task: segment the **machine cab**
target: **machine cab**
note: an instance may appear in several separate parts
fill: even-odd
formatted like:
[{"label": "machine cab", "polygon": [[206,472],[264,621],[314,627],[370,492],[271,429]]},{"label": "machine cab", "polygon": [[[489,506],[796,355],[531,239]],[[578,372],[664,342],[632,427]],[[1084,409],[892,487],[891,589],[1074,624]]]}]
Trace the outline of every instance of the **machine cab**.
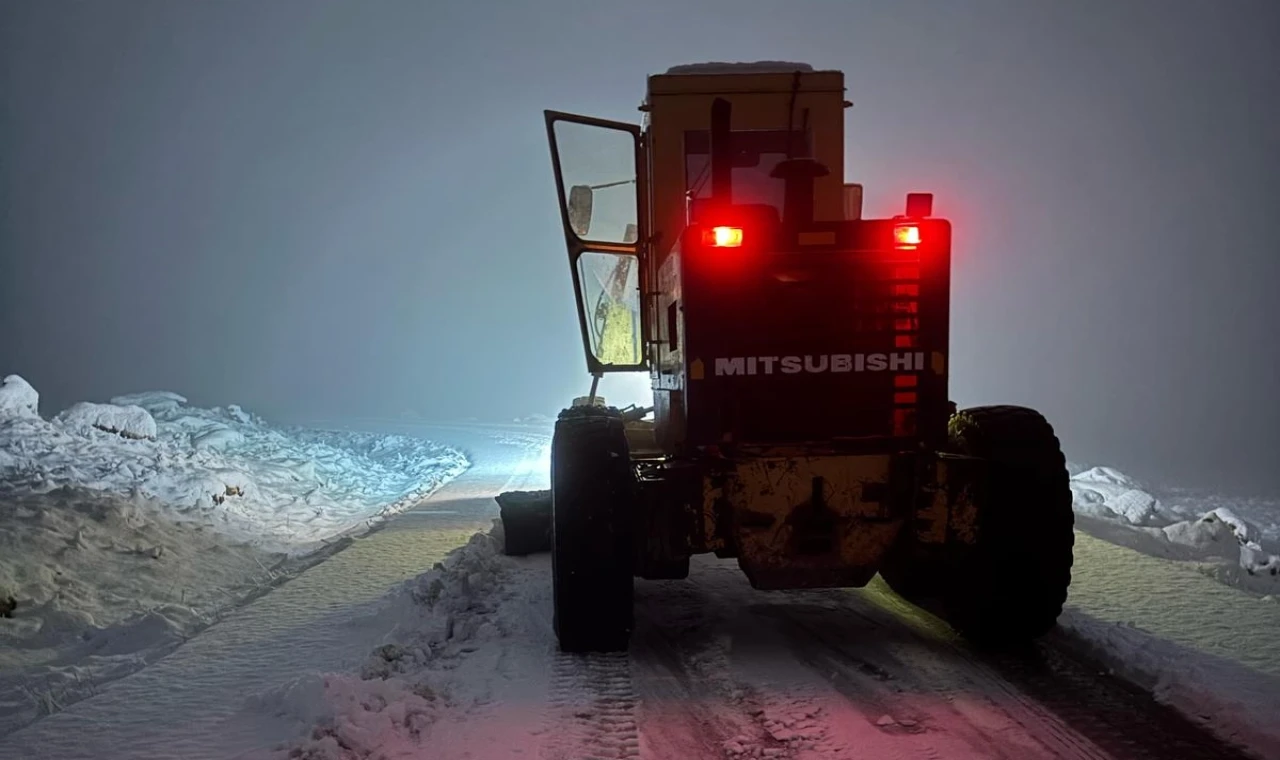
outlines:
[{"label": "machine cab", "polygon": [[778,444],[840,439],[877,440],[939,438],[945,433],[950,231],[947,221],[931,218],[931,196],[915,195],[903,216],[885,220],[862,220],[860,186],[844,183],[844,82],[839,71],[817,71],[801,63],[683,65],[649,78],[643,127],[549,111],[546,120],[588,369],[595,375],[609,371],[650,371],[660,438],[665,447],[743,442]]}]

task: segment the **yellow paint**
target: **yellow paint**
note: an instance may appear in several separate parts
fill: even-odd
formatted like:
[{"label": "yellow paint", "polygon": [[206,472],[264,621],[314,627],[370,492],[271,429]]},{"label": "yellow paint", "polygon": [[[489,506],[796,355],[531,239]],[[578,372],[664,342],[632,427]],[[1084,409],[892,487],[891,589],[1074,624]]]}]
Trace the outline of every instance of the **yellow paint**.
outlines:
[{"label": "yellow paint", "polygon": [[936,351],[932,353],[931,360],[931,368],[933,373],[937,375],[943,375],[945,372],[946,359],[942,352]]},{"label": "yellow paint", "polygon": [[[710,487],[703,503],[709,506],[722,499],[737,514],[734,538],[742,561],[763,568],[865,568],[866,579],[873,575],[883,555],[904,523],[901,519],[886,519],[887,504],[862,498],[867,483],[888,484],[890,459],[887,455],[860,456],[807,456],[754,458],[737,462],[725,480],[722,491]],[[833,515],[832,551],[817,555],[796,553],[794,541],[797,537],[792,523],[797,508],[810,502],[815,478],[822,478],[824,507]],[[713,524],[711,514],[704,519]]]},{"label": "yellow paint", "polygon": [[732,127],[736,130],[765,129],[786,129],[797,114],[808,112],[815,159],[828,168],[831,173],[814,181],[816,221],[841,221],[845,218],[844,161],[844,74],[838,71],[815,71],[802,74],[797,92],[794,73],[752,72],[729,74],[655,74],[648,78],[646,129],[649,141],[650,232],[663,242],[655,253],[661,265],[684,229],[687,216],[685,131],[710,129],[711,103],[719,96],[732,102]]}]

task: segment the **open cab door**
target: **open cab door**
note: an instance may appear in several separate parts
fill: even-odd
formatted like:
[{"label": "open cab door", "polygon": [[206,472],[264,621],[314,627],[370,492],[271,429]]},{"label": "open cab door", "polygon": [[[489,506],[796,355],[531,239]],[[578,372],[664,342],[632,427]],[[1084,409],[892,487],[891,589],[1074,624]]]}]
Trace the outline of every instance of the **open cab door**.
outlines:
[{"label": "open cab door", "polygon": [[546,110],[545,116],[564,231],[588,369],[595,376],[608,372],[648,370],[640,290],[640,247],[647,238],[643,225],[640,130],[639,126]]}]

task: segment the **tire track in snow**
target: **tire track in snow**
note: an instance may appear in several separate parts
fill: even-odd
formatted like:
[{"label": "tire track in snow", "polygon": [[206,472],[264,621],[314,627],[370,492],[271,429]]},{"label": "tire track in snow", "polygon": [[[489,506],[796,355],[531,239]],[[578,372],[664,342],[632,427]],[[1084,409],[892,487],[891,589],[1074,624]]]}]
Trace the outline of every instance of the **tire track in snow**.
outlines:
[{"label": "tire track in snow", "polygon": [[721,689],[699,657],[713,657],[718,651],[706,613],[708,606],[699,585],[676,581],[638,584],[636,628],[632,648],[633,670],[640,700],[637,711],[641,719],[641,746],[645,757],[659,758],[674,757],[733,757],[747,746],[775,749],[782,746],[772,741],[751,715],[753,706],[744,693]]},{"label": "tire track in snow", "polygon": [[[680,665],[688,675],[681,680],[695,689],[694,702],[710,700],[696,692],[713,695],[705,713],[716,717],[707,722],[716,725],[714,749],[687,757],[817,759],[877,757],[887,759],[927,757],[931,746],[907,747],[899,736],[889,736],[860,714],[852,714],[835,696],[823,677],[790,655],[785,636],[780,635],[769,614],[761,615],[754,595],[784,601],[793,597],[789,593],[765,595],[751,589],[735,567],[711,561],[695,563],[690,582],[666,582],[641,596],[651,598],[646,610],[653,619],[646,625],[670,632],[664,643],[679,651]],[[638,642],[636,658],[647,659],[654,655],[654,636]]]},{"label": "tire track in snow", "polygon": [[[681,756],[704,758],[770,757],[818,760],[865,758],[965,758],[1123,760],[1163,757],[1242,757],[1181,721],[1166,722],[1166,714],[1143,695],[1119,691],[1084,668],[1056,664],[1038,669],[1027,657],[998,659],[971,652],[949,630],[942,635],[919,628],[918,611],[894,614],[882,604],[875,591],[757,592],[730,562],[696,559],[689,581],[638,582],[637,636],[632,651],[637,674],[659,662],[671,674],[665,691],[640,686],[639,714],[652,712],[651,700],[683,695],[687,725],[700,728],[701,743],[685,742]],[[641,724],[642,738],[670,728]],[[669,752],[646,753],[645,758],[674,756]]]},{"label": "tire track in snow", "polygon": [[635,713],[637,698],[632,683],[630,658],[626,653],[576,655],[558,654],[553,665],[549,705],[549,731],[552,737],[542,755],[547,760],[565,760],[572,758],[586,760],[627,760],[640,757],[639,738]]},{"label": "tire track in snow", "polygon": [[1246,760],[1247,754],[1226,745],[1167,706],[1156,703],[1152,695],[1131,684],[1107,676],[1053,642],[1061,635],[1056,632],[1023,652],[1000,655],[982,655],[970,649],[950,627],[928,613],[921,613],[877,583],[872,586],[875,604],[861,608],[861,613],[879,619],[902,621],[930,634],[929,640],[938,641],[937,657],[919,666],[933,673],[955,671],[957,662],[963,664],[973,687],[990,694],[1002,694],[1021,705],[1021,710],[1010,713],[1022,716],[1027,727],[1050,727],[1054,730],[1043,738],[1077,747],[1095,757],[1113,757],[1128,760],[1162,760],[1166,758]]},{"label": "tire track in snow", "polygon": [[[824,674],[835,689],[868,714],[893,718],[882,729],[915,738],[941,730],[964,744],[968,752],[995,758],[1049,757],[1106,760],[1110,756],[1071,729],[1056,716],[1001,680],[986,678],[980,667],[975,671],[955,667],[953,654],[925,640],[904,640],[900,634],[885,635],[885,626],[878,625],[874,615],[848,605],[834,604],[807,610],[796,610],[785,620],[791,651],[797,660]],[[926,741],[906,741],[920,750],[937,750]],[[1016,726],[1029,741],[1010,739],[1011,727]],[[859,638],[848,634],[851,630],[864,634]],[[867,622],[873,629],[867,637]]]}]

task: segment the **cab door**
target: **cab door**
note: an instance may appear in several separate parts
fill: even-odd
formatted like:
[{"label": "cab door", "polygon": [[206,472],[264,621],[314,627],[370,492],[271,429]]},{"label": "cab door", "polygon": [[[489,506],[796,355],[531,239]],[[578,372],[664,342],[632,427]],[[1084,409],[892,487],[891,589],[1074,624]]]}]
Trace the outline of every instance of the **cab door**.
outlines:
[{"label": "cab door", "polygon": [[644,186],[641,130],[635,125],[552,111],[544,112],[582,337],[589,371],[595,376],[606,372],[647,371],[647,328],[643,319],[641,249],[647,239],[643,223]]}]

